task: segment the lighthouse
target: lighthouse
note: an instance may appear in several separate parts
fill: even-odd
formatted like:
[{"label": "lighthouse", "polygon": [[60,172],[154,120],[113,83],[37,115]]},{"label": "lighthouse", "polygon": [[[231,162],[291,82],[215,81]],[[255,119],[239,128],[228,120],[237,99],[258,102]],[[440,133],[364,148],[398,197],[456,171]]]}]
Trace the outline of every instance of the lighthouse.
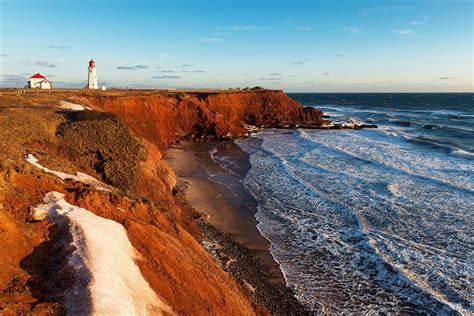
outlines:
[{"label": "lighthouse", "polygon": [[96,70],[95,62],[92,58],[89,62],[88,71],[89,69],[88,76],[88,83],[87,88],[90,89],[98,89],[97,77]]}]

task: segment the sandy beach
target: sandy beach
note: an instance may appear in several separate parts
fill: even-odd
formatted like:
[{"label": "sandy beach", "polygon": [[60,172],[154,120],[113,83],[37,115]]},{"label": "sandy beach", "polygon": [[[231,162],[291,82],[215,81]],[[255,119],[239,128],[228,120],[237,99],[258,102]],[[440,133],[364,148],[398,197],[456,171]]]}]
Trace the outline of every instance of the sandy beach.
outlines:
[{"label": "sandy beach", "polygon": [[262,236],[256,226],[258,223],[255,217],[257,209],[257,203],[244,189],[241,182],[250,168],[248,155],[231,141],[218,142],[183,142],[173,146],[166,151],[166,160],[175,172],[177,177],[179,190],[184,192],[185,198],[189,204],[202,214],[199,224],[204,236],[201,241],[204,248],[213,256],[223,269],[233,276],[252,296],[256,303],[277,315],[304,314],[307,310],[296,298],[293,291],[287,287],[286,282],[278,264],[269,251],[270,245],[269,241]]},{"label": "sandy beach", "polygon": [[[184,142],[168,149],[166,155],[167,161],[175,172],[178,180],[178,184],[185,188],[185,196],[189,203],[198,211],[208,215],[207,222],[224,233],[232,236],[238,243],[251,250],[270,272],[272,282],[280,284],[286,284],[278,265],[269,251],[270,243],[260,233],[256,227],[258,223],[255,217],[257,203],[243,188],[241,181],[250,167],[247,154],[232,142],[209,142],[205,143]],[[213,155],[219,155],[213,160]],[[221,159],[221,165],[217,160]]]}]

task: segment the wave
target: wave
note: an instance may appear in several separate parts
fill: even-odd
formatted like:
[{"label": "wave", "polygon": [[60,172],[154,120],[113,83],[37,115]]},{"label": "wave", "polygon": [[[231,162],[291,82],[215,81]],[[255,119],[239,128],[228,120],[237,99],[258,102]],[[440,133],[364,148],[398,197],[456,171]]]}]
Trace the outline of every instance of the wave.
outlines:
[{"label": "wave", "polygon": [[439,116],[443,116],[448,117],[454,119],[459,119],[474,118],[474,114],[467,114],[463,111],[445,111],[437,110],[439,111],[435,111],[431,112],[431,115]]},{"label": "wave", "polygon": [[238,178],[242,179],[242,176],[235,170],[238,170],[240,166],[237,164],[231,156],[219,155],[218,154],[219,150],[215,147],[212,147],[208,152],[212,161],[218,165],[222,169],[230,174],[231,174],[238,177]]},{"label": "wave", "polygon": [[414,109],[392,108],[381,108],[379,107],[375,109],[370,106],[359,105],[345,106],[335,106],[331,104],[317,104],[313,106],[324,109],[329,109],[335,111],[348,111],[360,113],[371,113],[376,114],[395,113],[399,113],[403,115],[414,116],[418,116],[423,115],[427,116],[429,115],[450,117],[451,118],[474,118],[474,114],[470,111],[462,110],[432,110]]},{"label": "wave", "polygon": [[[449,185],[459,189],[474,192],[474,183],[469,180],[474,170],[474,166],[454,157],[447,159],[443,156],[438,156],[434,155],[430,152],[421,152],[417,153],[416,149],[408,147],[401,143],[397,143],[384,139],[378,139],[375,137],[363,137],[368,135],[374,135],[378,131],[365,131],[365,133],[358,133],[336,131],[336,133],[316,133],[300,130],[301,136],[317,145],[322,145],[336,150],[349,156],[369,162],[381,164],[389,168]],[[409,141],[421,143],[425,141],[420,138],[416,139],[410,138]],[[427,140],[426,143],[436,146],[431,140]]]},{"label": "wave", "polygon": [[452,151],[452,155],[459,157],[465,158],[474,159],[474,154],[473,152],[469,152],[461,149],[455,149]]},{"label": "wave", "polygon": [[[374,304],[365,311],[394,312],[368,293],[378,288],[379,294],[387,297],[385,303],[393,299],[397,307],[403,306],[400,296],[423,303],[422,306],[437,306],[435,310],[443,309],[437,304],[427,302],[425,297],[408,285],[413,276],[404,281],[392,271],[403,271],[403,275],[409,275],[410,270],[390,260],[393,253],[406,253],[405,257],[420,256],[418,252],[405,252],[405,245],[395,246],[393,238],[379,239],[383,235],[372,232],[374,224],[369,213],[372,209],[382,222],[375,227],[384,226],[390,209],[390,197],[399,193],[410,194],[416,188],[427,186],[420,183],[405,192],[403,184],[408,182],[402,179],[390,187],[379,187],[379,176],[388,173],[378,171],[377,166],[372,163],[336,155],[334,149],[303,141],[297,133],[291,135],[265,134],[257,136],[264,140],[260,150],[250,149],[252,167],[244,181],[244,185],[259,202],[258,218],[260,231],[272,244],[272,253],[281,266],[287,280],[302,301],[316,308],[316,301],[328,308],[325,312],[351,312],[349,306],[353,299],[361,301],[372,299]],[[341,295],[350,295],[344,302],[348,309],[342,308],[338,301],[339,295],[328,293],[332,287],[339,287]],[[422,287],[453,307],[452,303],[438,294],[439,283],[434,290],[428,285]],[[405,178],[410,179],[409,175],[392,172],[387,174],[387,179]],[[374,185],[368,192],[358,191],[368,181]],[[360,276],[370,272],[375,273],[374,279],[359,279]],[[359,287],[356,294],[350,289],[354,281]],[[372,200],[370,197],[387,196],[386,200],[380,199]],[[349,273],[354,267],[359,276]],[[386,248],[390,249],[380,254],[376,252]],[[400,220],[400,225],[407,225],[406,221]],[[383,259],[379,258],[385,253],[390,253]],[[370,190],[376,190],[375,195],[370,194]],[[351,311],[363,312],[360,308]],[[410,200],[407,205],[414,202]],[[365,298],[359,296],[366,294]]]}]

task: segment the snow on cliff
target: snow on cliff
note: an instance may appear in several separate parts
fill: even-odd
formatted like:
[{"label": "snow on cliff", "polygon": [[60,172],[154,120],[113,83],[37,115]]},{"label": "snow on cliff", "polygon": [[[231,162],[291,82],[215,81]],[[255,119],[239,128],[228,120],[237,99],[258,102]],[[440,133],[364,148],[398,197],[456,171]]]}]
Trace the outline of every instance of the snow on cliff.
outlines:
[{"label": "snow on cliff", "polygon": [[[173,314],[172,309],[158,298],[142,275],[138,267],[135,263],[136,257],[135,251],[127,237],[126,231],[122,225],[114,221],[100,217],[85,209],[70,204],[64,199],[64,195],[58,192],[49,192],[44,199],[45,204],[36,206],[33,211],[33,217],[37,220],[48,220],[68,229],[72,239],[71,245],[74,250],[68,257],[68,263],[77,275],[77,281],[75,287],[65,293],[66,307],[71,314],[89,312],[94,315],[154,315],[166,313]],[[86,293],[87,300],[80,300],[80,292]],[[83,306],[87,303],[91,306]]]},{"label": "snow on cliff", "polygon": [[84,173],[78,172],[74,175],[52,170],[46,167],[45,167],[38,163],[38,159],[31,154],[24,156],[27,161],[36,167],[48,173],[51,173],[55,175],[64,180],[66,179],[70,179],[88,184],[95,187],[96,189],[106,191],[111,191],[112,187],[105,184],[91,176]]},{"label": "snow on cliff", "polygon": [[77,104],[65,101],[60,101],[60,108],[65,109],[77,111],[82,111],[86,108],[85,107],[79,104]]}]

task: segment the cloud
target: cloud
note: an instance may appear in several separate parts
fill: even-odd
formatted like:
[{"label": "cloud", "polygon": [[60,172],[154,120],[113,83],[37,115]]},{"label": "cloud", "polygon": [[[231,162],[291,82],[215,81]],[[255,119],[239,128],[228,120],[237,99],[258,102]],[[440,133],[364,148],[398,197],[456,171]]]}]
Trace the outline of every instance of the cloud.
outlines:
[{"label": "cloud", "polygon": [[412,34],[412,31],[408,29],[404,30],[397,30],[396,32],[401,35],[406,36],[408,36]]},{"label": "cloud", "polygon": [[58,49],[62,50],[69,49],[69,47],[68,46],[58,45],[52,45],[48,46],[49,48],[54,49]]},{"label": "cloud", "polygon": [[8,55],[6,54],[0,54],[1,57],[6,57]]},{"label": "cloud", "polygon": [[283,78],[261,78],[258,80],[263,81],[278,81],[282,79]]},{"label": "cloud", "polygon": [[338,53],[334,54],[335,57],[344,57],[344,54],[336,54]]},{"label": "cloud", "polygon": [[442,77],[437,78],[440,80],[449,80],[454,79],[454,78],[447,76],[444,76]]},{"label": "cloud", "polygon": [[195,70],[190,72],[197,73],[204,73],[207,71],[201,70]]},{"label": "cloud", "polygon": [[22,75],[13,75],[5,74],[3,75],[2,76],[2,82],[5,83],[11,83],[22,82],[26,82],[28,78]]},{"label": "cloud", "polygon": [[313,30],[313,28],[309,26],[305,25],[301,26],[298,27],[299,30],[308,32]]},{"label": "cloud", "polygon": [[39,60],[27,60],[23,63],[25,63],[25,65],[33,65],[45,67],[50,68],[56,68],[57,66],[57,64],[49,63],[45,61]]},{"label": "cloud", "polygon": [[202,39],[202,42],[209,43],[221,43],[226,42],[222,39],[218,38],[206,38]]},{"label": "cloud", "polygon": [[153,76],[153,78],[158,79],[178,79],[182,78],[180,76],[172,75],[166,75],[162,76]]},{"label": "cloud", "polygon": [[175,71],[171,70],[162,70],[158,72],[162,73],[172,73]]},{"label": "cloud", "polygon": [[272,73],[270,73],[269,76],[280,76],[283,74],[274,72]]},{"label": "cloud", "polygon": [[160,54],[159,57],[159,59],[163,60],[168,58],[170,56],[167,54]]},{"label": "cloud", "polygon": [[129,70],[144,69],[148,69],[148,66],[144,65],[136,65],[134,66],[117,66],[116,69],[121,70]]},{"label": "cloud", "polygon": [[428,15],[426,14],[422,14],[419,19],[410,21],[409,24],[414,25],[418,25],[422,24],[428,20]]},{"label": "cloud", "polygon": [[325,72],[320,75],[326,75],[324,76],[329,75],[332,73],[326,72]]},{"label": "cloud", "polygon": [[191,67],[191,65],[189,64],[184,64],[179,67],[185,68],[186,67]]},{"label": "cloud", "polygon": [[348,28],[343,28],[343,30],[348,32],[351,33],[358,33],[363,32],[363,30],[359,28],[355,27],[346,27]]},{"label": "cloud", "polygon": [[268,27],[252,25],[237,25],[229,27],[230,30],[235,31],[263,31],[269,29]]},{"label": "cloud", "polygon": [[290,63],[290,64],[296,65],[300,65],[305,64],[301,61],[295,61]]}]

